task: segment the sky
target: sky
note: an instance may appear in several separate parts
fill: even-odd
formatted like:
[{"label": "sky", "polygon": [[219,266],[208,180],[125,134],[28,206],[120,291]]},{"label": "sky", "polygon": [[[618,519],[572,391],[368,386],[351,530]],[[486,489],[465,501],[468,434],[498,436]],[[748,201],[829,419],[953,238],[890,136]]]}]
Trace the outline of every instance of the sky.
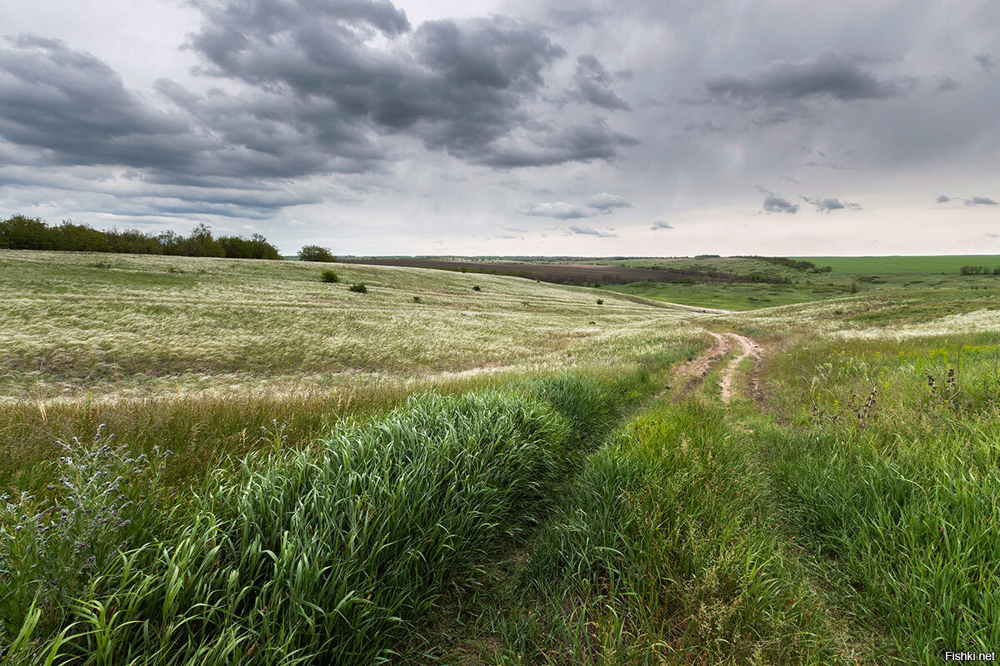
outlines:
[{"label": "sky", "polygon": [[650,0],[140,0],[0,0],[0,218],[15,213],[106,227],[185,232],[203,221],[219,234],[263,234],[287,254],[314,242],[343,255],[475,255],[680,256],[699,254],[846,255],[1000,253],[1000,3],[989,0],[842,0],[838,2]]}]

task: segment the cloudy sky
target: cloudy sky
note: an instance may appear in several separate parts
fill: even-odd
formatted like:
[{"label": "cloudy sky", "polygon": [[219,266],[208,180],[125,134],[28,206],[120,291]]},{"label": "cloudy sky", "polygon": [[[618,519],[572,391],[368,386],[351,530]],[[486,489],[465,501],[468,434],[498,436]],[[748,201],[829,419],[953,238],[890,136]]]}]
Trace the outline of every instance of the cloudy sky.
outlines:
[{"label": "cloudy sky", "polygon": [[528,254],[591,255],[1000,253],[1000,3],[989,0],[842,0],[833,4],[766,0],[718,2],[642,0],[150,0],[0,0],[0,216],[20,212],[54,221],[69,218],[96,226],[185,231],[200,221],[223,233],[263,233],[287,253],[315,241],[343,254]]}]

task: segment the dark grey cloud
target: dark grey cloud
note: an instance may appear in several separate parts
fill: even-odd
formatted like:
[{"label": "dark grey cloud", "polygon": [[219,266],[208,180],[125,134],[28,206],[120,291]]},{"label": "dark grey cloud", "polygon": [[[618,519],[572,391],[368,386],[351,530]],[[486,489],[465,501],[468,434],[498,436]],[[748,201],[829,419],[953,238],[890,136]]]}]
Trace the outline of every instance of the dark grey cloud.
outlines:
[{"label": "dark grey cloud", "polygon": [[191,126],[181,117],[156,110],[126,89],[119,75],[101,60],[89,54],[71,49],[62,41],[31,35],[5,38],[6,47],[0,47],[0,137],[13,144],[37,150],[24,158],[48,164],[71,165],[119,164],[143,168],[191,169],[196,157],[211,143],[194,134]]},{"label": "dark grey cloud", "polygon": [[758,186],[756,190],[765,196],[762,206],[764,211],[768,213],[779,213],[796,214],[800,208],[798,204],[793,204],[786,199],[765,188]]},{"label": "dark grey cloud", "polygon": [[594,236],[604,238],[615,238],[619,236],[611,231],[602,231],[589,227],[573,225],[567,228],[566,232],[573,235],[581,235]]},{"label": "dark grey cloud", "polygon": [[523,210],[525,215],[540,217],[549,217],[557,219],[578,219],[611,214],[617,209],[631,207],[632,204],[620,196],[608,193],[601,193],[590,197],[581,203],[573,203],[561,201],[532,204]]},{"label": "dark grey cloud", "polygon": [[828,213],[837,210],[863,210],[859,203],[842,202],[840,199],[831,197],[815,197],[801,196],[803,200],[815,206],[818,211]]},{"label": "dark grey cloud", "polygon": [[997,61],[990,53],[982,52],[973,57],[983,71],[987,73],[992,73],[996,67]]},{"label": "dark grey cloud", "polygon": [[649,228],[654,231],[661,230],[670,230],[675,228],[668,223],[664,221],[657,221],[652,224],[653,225]]},{"label": "dark grey cloud", "polygon": [[587,54],[578,58],[573,80],[576,87],[567,94],[571,99],[588,103],[607,110],[631,110],[631,106],[610,87],[617,77],[610,74],[595,56]]},{"label": "dark grey cloud", "polygon": [[612,130],[603,119],[595,118],[588,122],[570,125],[527,140],[510,138],[498,140],[487,152],[472,161],[495,168],[537,167],[550,166],[571,162],[615,161],[622,148],[639,145],[639,140],[627,134]]},{"label": "dark grey cloud", "polygon": [[951,197],[941,194],[936,200],[937,203],[947,203],[951,201]]},{"label": "dark grey cloud", "polygon": [[998,205],[998,202],[992,199],[987,197],[978,196],[974,196],[969,199],[963,199],[963,202],[968,206],[989,205],[993,206]]},{"label": "dark grey cloud", "polygon": [[[308,126],[342,125],[348,132],[363,129],[381,134],[404,134],[419,139],[428,149],[443,151],[468,162],[499,168],[554,165],[577,161],[610,160],[637,140],[611,130],[603,121],[560,128],[529,112],[526,103],[538,98],[545,85],[543,72],[566,52],[551,40],[540,26],[500,16],[477,19],[427,21],[413,30],[403,13],[387,2],[356,0],[320,3],[315,1],[253,0],[238,4],[197,1],[207,18],[201,30],[190,37],[189,47],[208,61],[203,74],[241,80],[268,95],[275,91],[322,108],[320,115],[301,119]],[[389,47],[371,44],[372,36],[388,41]]]},{"label": "dark grey cloud", "polygon": [[829,50],[812,59],[796,62],[776,61],[745,75],[724,74],[707,79],[703,84],[709,100],[721,103],[740,103],[771,106],[790,102],[807,101],[828,98],[844,102],[883,99],[900,95],[912,87],[912,80],[880,78],[868,68],[864,59]]},{"label": "dark grey cloud", "polygon": [[[0,46],[0,141],[19,148],[15,164],[74,167],[121,167],[143,183],[188,187],[177,195],[181,209],[196,201],[213,210],[206,187],[248,193],[271,184],[329,174],[366,174],[386,172],[403,145],[395,138],[414,139],[430,151],[446,153],[468,163],[499,169],[553,166],[572,162],[615,161],[623,149],[639,144],[636,138],[612,129],[603,118],[555,123],[540,100],[548,68],[567,53],[538,25],[501,16],[476,19],[427,21],[414,28],[405,12],[386,0],[191,0],[204,19],[183,47],[198,57],[197,76],[219,79],[224,85],[199,92],[166,77],[156,80],[151,96],[129,90],[117,72],[101,59],[54,39],[30,35],[6,39]],[[614,78],[595,60],[582,60],[588,76],[581,80],[594,103],[600,102],[600,83]],[[259,210],[249,194],[231,210]],[[314,202],[315,195],[288,198],[283,206]]]}]

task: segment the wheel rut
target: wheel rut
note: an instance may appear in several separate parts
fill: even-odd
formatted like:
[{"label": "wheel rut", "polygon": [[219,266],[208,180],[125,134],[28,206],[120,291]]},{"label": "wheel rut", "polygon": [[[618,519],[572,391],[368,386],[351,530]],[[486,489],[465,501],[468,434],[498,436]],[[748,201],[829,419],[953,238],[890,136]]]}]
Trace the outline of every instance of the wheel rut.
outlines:
[{"label": "wheel rut", "polygon": [[738,365],[746,358],[751,357],[758,359],[760,358],[760,347],[756,343],[742,335],[731,333],[726,334],[739,348],[738,353],[729,362],[722,374],[721,389],[721,398],[724,403],[729,403],[733,396],[733,385]]},{"label": "wheel rut", "polygon": [[671,383],[675,399],[685,396],[702,384],[707,376],[723,362],[733,349],[737,349],[737,354],[726,362],[721,374],[721,398],[724,403],[729,403],[733,399],[735,377],[739,363],[748,357],[761,358],[760,346],[747,337],[734,333],[721,334],[707,331],[713,338],[713,345],[700,353],[694,358],[678,366]]}]

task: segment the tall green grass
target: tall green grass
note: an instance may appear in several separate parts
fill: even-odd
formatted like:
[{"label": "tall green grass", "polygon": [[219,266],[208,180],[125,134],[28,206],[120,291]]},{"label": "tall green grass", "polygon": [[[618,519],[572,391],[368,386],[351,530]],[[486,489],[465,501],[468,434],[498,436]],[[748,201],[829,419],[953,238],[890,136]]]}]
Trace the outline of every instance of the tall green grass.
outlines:
[{"label": "tall green grass", "polygon": [[[27,497],[11,500],[0,530],[0,599],[4,605],[2,650],[7,663],[154,664],[284,664],[307,663],[369,664],[389,661],[408,648],[428,611],[446,594],[468,584],[482,565],[544,518],[587,436],[583,429],[602,426],[649,381],[642,377],[616,382],[582,378],[535,381],[521,395],[512,390],[478,392],[456,397],[422,393],[382,417],[340,425],[311,448],[285,450],[279,435],[271,451],[256,453],[215,473],[203,492],[187,499],[141,490],[146,466],[102,442],[71,447],[62,464],[70,486],[53,491],[51,506]],[[81,534],[102,548],[103,556],[91,560]],[[73,582],[56,588],[54,577]]]},{"label": "tall green grass", "polygon": [[824,585],[836,593],[842,614],[858,631],[879,634],[876,660],[938,664],[946,651],[992,652],[1000,642],[1000,536],[996,527],[1000,514],[1000,431],[997,420],[1000,379],[995,334],[935,338],[858,342],[814,341],[770,361],[769,387],[773,403],[793,426],[783,428],[756,422],[757,438],[766,443],[776,495],[788,521],[787,529],[822,563]]},{"label": "tall green grass", "polygon": [[827,616],[792,545],[782,537],[765,468],[760,465],[745,435],[728,427],[722,409],[692,403],[662,406],[633,420],[610,443],[591,457],[556,517],[532,551],[520,577],[521,590],[492,618],[490,628],[503,638],[503,645],[492,656],[503,663],[617,664],[704,663],[830,663],[840,654]]}]

